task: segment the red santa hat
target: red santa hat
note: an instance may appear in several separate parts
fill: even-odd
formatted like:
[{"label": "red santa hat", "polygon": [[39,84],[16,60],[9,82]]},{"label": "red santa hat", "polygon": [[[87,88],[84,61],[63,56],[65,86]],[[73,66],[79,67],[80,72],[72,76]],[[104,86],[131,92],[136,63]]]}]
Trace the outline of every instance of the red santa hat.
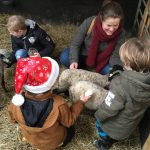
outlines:
[{"label": "red santa hat", "polygon": [[15,80],[15,90],[16,94],[14,95],[12,99],[12,103],[17,106],[21,106],[24,102],[24,98],[21,94],[21,90],[23,87],[28,91],[32,93],[42,93],[47,91],[51,89],[51,88],[55,82],[59,74],[59,67],[57,62],[53,59],[49,57],[30,57],[28,58],[22,58],[18,60],[16,69]]}]

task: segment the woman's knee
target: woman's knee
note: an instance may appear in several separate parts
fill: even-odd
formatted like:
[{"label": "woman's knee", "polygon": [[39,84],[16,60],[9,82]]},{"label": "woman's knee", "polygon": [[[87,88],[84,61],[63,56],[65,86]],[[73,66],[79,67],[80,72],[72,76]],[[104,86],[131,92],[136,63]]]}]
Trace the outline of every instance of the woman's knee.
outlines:
[{"label": "woman's knee", "polygon": [[104,67],[101,71],[100,74],[105,75],[109,73],[111,67],[110,64],[108,64],[105,66]]},{"label": "woman's knee", "polygon": [[69,53],[70,49],[69,48],[65,48],[60,55],[60,60],[61,64],[62,64],[68,68],[69,68],[70,64],[69,57]]}]

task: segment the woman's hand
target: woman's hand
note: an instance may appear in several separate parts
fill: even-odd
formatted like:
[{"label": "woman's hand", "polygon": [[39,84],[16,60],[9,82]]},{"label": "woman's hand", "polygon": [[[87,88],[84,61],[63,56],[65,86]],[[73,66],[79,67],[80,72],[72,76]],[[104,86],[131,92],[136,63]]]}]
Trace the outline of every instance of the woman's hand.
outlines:
[{"label": "woman's hand", "polygon": [[78,63],[74,62],[70,65],[70,69],[77,69],[78,67]]}]

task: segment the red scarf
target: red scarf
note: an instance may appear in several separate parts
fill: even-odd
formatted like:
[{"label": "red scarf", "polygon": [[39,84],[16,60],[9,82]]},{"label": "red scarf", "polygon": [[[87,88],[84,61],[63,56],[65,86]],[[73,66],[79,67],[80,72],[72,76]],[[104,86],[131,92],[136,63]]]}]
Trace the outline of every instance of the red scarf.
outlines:
[{"label": "red scarf", "polygon": [[[122,28],[120,25],[119,27],[111,36],[107,35],[103,29],[102,30],[102,25],[101,21],[100,16],[97,16],[97,17],[94,24],[93,31],[94,34],[92,39],[91,42],[90,46],[88,50],[88,54],[86,62],[87,66],[89,66],[91,67],[95,65],[96,62],[96,72],[100,72],[102,69],[108,62],[110,58],[110,56],[115,46],[119,35],[122,30]],[[108,41],[109,43],[105,50],[103,50],[99,55],[98,52],[99,46],[101,43],[102,42],[106,42]]]}]

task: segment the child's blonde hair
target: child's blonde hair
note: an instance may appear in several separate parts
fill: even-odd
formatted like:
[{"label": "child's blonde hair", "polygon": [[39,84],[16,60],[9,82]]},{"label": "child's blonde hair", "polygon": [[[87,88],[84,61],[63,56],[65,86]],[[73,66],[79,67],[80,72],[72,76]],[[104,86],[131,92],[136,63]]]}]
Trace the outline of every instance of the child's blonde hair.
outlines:
[{"label": "child's blonde hair", "polygon": [[120,48],[119,54],[122,62],[123,62],[124,65],[128,65],[131,69],[136,71],[138,72],[142,72],[149,71],[150,69],[150,40],[148,39],[144,39],[132,38],[130,39],[123,44]]},{"label": "child's blonde hair", "polygon": [[16,31],[16,32],[20,30],[26,30],[25,19],[25,18],[19,15],[14,15],[10,17],[9,17],[7,22],[7,26],[6,24],[8,30],[11,31]]}]

